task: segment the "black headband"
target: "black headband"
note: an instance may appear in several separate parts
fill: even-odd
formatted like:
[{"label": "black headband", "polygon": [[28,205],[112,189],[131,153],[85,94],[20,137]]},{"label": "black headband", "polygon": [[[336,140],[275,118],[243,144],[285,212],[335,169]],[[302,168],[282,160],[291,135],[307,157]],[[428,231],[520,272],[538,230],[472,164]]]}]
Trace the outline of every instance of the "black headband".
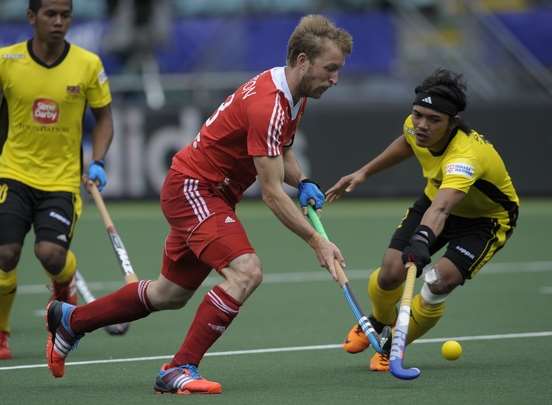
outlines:
[{"label": "black headband", "polygon": [[446,114],[450,116],[456,116],[459,111],[458,107],[450,100],[439,95],[431,94],[423,92],[418,92],[412,105],[418,105],[429,108],[442,113]]}]

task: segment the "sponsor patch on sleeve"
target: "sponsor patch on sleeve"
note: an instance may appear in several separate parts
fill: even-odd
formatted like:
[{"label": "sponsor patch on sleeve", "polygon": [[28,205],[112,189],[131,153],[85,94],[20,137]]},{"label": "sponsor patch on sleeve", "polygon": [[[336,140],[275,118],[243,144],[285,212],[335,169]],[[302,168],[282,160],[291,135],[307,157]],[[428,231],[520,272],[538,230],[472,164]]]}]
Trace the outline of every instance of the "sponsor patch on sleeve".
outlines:
[{"label": "sponsor patch on sleeve", "polygon": [[98,80],[100,85],[103,85],[108,79],[107,74],[106,74],[104,69],[103,69],[99,72],[98,76]]},{"label": "sponsor patch on sleeve", "polygon": [[474,178],[474,168],[472,165],[465,163],[448,163],[445,168],[445,175],[460,175],[469,178]]}]

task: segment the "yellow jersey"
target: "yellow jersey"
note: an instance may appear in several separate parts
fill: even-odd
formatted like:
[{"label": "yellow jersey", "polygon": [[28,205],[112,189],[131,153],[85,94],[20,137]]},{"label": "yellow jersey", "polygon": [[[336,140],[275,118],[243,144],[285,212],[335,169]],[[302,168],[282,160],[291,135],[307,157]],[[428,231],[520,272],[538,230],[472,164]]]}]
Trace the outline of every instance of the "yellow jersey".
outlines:
[{"label": "yellow jersey", "polygon": [[93,108],[105,107],[112,101],[108,81],[101,62],[97,55],[72,44],[66,43],[65,50],[56,63],[50,66],[44,65],[32,52],[31,40],[0,48],[0,87],[8,112],[8,128],[7,135],[0,153],[0,177],[18,180],[32,187],[46,191],[66,191],[75,193],[79,191],[82,171],[81,146],[84,114],[87,105]]},{"label": "yellow jersey", "polygon": [[424,192],[432,201],[441,187],[459,190],[466,194],[465,198],[453,209],[452,214],[463,217],[471,218],[486,217],[509,220],[512,226],[516,223],[519,199],[509,174],[501,157],[492,145],[480,134],[473,130],[468,134],[458,129],[442,153],[434,154],[429,149],[417,146],[414,129],[411,116],[407,116],[403,128],[403,135],[413,151],[422,168],[423,176],[428,180]]}]

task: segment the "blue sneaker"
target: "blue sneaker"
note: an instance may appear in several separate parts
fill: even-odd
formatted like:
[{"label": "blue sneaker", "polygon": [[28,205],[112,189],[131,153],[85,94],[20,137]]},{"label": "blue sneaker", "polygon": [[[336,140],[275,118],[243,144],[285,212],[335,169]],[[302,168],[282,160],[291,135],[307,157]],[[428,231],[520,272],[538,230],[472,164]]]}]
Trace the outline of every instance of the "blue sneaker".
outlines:
[{"label": "blue sneaker", "polygon": [[220,383],[208,380],[202,377],[199,373],[196,365],[188,364],[172,368],[169,364],[164,364],[161,369],[159,374],[156,379],[154,389],[157,393],[171,393],[180,395],[201,394],[219,394],[223,391]]},{"label": "blue sneaker", "polygon": [[46,355],[49,369],[54,377],[58,378],[63,377],[66,357],[70,351],[77,347],[79,339],[84,335],[79,335],[73,332],[69,324],[70,317],[76,306],[55,300],[48,303],[45,317],[48,334],[46,349]]}]

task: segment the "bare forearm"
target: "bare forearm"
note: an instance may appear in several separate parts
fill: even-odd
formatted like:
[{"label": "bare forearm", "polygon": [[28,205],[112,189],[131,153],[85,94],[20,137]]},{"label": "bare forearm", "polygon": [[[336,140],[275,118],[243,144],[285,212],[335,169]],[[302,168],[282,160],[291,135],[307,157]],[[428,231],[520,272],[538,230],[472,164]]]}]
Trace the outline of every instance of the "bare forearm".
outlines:
[{"label": "bare forearm", "polygon": [[312,246],[313,241],[318,235],[312,226],[307,221],[290,197],[283,191],[278,191],[272,192],[267,192],[263,193],[263,200],[276,216],[285,226]]},{"label": "bare forearm", "polygon": [[105,158],[113,137],[113,131],[112,126],[105,123],[98,123],[94,129],[92,133],[92,144],[93,148],[92,153],[92,160],[102,160]]},{"label": "bare forearm", "polygon": [[402,135],[391,143],[386,149],[360,169],[366,177],[370,176],[395,165],[413,155],[412,150]]},{"label": "bare forearm", "polygon": [[92,133],[92,160],[102,160],[105,158],[113,137],[113,120],[110,104],[104,107],[93,109],[92,110],[96,123]]},{"label": "bare forearm", "polygon": [[288,148],[284,155],[284,182],[289,185],[296,188],[300,181],[306,177],[303,172],[292,150]]},{"label": "bare forearm", "polygon": [[423,225],[427,226],[434,232],[435,236],[439,236],[442,231],[449,214],[445,209],[440,208],[436,208],[430,207],[425,213],[419,225]]}]

